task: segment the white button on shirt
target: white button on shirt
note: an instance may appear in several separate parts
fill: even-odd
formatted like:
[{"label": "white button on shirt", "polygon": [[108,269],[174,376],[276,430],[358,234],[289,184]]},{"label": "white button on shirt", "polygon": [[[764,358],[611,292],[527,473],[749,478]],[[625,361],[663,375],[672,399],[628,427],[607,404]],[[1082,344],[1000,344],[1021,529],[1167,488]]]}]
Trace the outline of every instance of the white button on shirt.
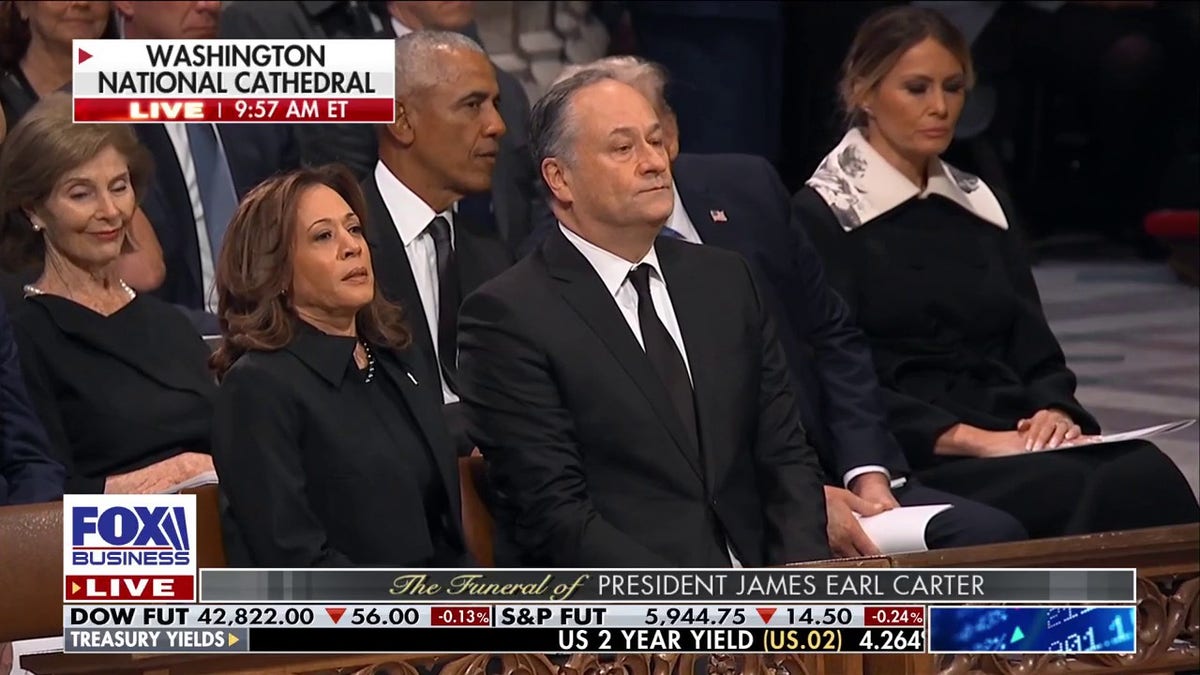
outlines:
[{"label": "white button on shirt", "polygon": [[[438,336],[438,313],[440,289],[438,277],[436,247],[427,227],[437,215],[443,217],[450,223],[451,245],[455,246],[454,215],[451,209],[438,214],[395,176],[382,162],[378,162],[375,171],[375,176],[381,195],[403,244],[421,301],[422,309],[428,325],[434,353],[439,363],[430,364],[432,368],[437,369],[442,388],[444,403],[449,404],[459,401],[458,396],[451,391],[440,374],[440,360]],[[398,262],[394,261],[374,260],[373,265],[377,268]]]}]

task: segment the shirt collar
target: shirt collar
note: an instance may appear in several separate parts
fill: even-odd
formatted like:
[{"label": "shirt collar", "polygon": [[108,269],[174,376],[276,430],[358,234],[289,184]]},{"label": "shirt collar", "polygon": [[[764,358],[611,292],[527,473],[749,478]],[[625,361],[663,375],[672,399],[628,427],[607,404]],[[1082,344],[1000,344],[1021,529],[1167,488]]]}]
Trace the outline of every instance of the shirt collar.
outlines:
[{"label": "shirt collar", "polygon": [[574,245],[596,271],[609,293],[615,298],[618,291],[633,269],[642,264],[648,264],[659,279],[664,279],[655,248],[653,246],[639,263],[632,263],[610,252],[595,245],[559,223],[560,230],[570,243]]},{"label": "shirt collar", "polygon": [[375,177],[381,196],[405,247],[409,246],[428,226],[435,217],[439,215],[447,219],[453,232],[454,219],[453,208],[437,213],[398,178],[380,160],[375,167]]},{"label": "shirt collar", "polygon": [[294,338],[285,348],[292,353],[321,376],[335,386],[340,386],[349,368],[357,342],[357,338],[327,334],[301,319],[294,319]]},{"label": "shirt collar", "polygon": [[674,207],[665,225],[681,235],[685,241],[692,243],[702,243],[699,233],[690,219],[683,204],[679,190],[674,178],[672,176],[672,188],[674,195]]},{"label": "shirt collar", "polygon": [[401,37],[409,33],[413,32],[412,29],[407,26],[394,17],[391,17],[391,25],[396,38]]},{"label": "shirt collar", "polygon": [[958,169],[939,159],[934,161],[924,191],[918,188],[869,144],[859,129],[855,128],[848,131],[836,148],[825,157],[812,177],[806,181],[829,206],[844,230],[851,231],[875,219],[913,198],[924,198],[936,194],[953,202],[984,220],[1002,229],[1008,229],[1008,221],[996,196],[980,178]]}]

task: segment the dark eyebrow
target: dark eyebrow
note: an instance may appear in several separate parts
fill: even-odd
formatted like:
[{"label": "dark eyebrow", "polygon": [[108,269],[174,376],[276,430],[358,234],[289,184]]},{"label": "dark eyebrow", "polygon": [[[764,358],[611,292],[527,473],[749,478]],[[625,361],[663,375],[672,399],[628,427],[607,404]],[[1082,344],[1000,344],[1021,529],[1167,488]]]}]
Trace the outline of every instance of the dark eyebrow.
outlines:
[{"label": "dark eyebrow", "polygon": [[[310,224],[306,229],[309,230],[318,225],[324,223],[329,224],[333,224],[333,219],[329,217],[325,217],[317,220]],[[358,216],[355,212],[351,211],[345,214],[342,218],[343,223],[353,220],[358,220]]]},{"label": "dark eyebrow", "polygon": [[457,105],[461,105],[483,101],[488,99],[490,95],[488,92],[481,90],[476,90],[468,93],[462,97],[457,101]]}]

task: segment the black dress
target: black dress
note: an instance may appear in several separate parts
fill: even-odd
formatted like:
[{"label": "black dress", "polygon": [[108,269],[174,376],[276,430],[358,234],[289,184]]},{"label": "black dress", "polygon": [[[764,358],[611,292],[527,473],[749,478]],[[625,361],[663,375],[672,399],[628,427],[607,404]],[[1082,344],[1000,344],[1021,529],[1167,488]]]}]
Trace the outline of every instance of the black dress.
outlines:
[{"label": "black dress", "polygon": [[106,317],[68,299],[53,295],[30,295],[13,309],[12,321],[28,390],[49,437],[52,451],[67,470],[66,493],[101,493],[107,477],[138,469],[187,451],[208,452],[216,384],[206,365],[210,351],[182,313],[152,296],[138,295],[118,311]]},{"label": "black dress", "polygon": [[1043,314],[1035,281],[1014,234],[989,223],[941,195],[911,199],[847,233],[812,187],[804,187],[794,198],[795,216],[824,256],[829,279],[850,305],[871,346],[890,425],[923,483],[996,506],[1016,515],[1035,537],[1193,522],[1200,519],[1200,510],[1187,482],[1171,460],[1150,443],[1139,441],[1027,455],[980,459],[951,458],[934,454],[935,439],[958,422],[992,431],[1014,431],[1019,420],[1048,407],[1066,412],[1087,434],[1099,433],[1099,424],[1075,399],[1076,380]]},{"label": "black dress", "polygon": [[467,565],[462,528],[456,453],[441,411],[441,386],[391,350],[373,346],[374,371],[369,382],[353,360],[356,339],[327,335],[299,321],[293,341],[279,351],[257,351],[242,355],[224,376],[217,399],[213,454],[227,502],[226,523],[235,536],[226,537],[233,565],[273,567],[360,566],[426,567]]}]

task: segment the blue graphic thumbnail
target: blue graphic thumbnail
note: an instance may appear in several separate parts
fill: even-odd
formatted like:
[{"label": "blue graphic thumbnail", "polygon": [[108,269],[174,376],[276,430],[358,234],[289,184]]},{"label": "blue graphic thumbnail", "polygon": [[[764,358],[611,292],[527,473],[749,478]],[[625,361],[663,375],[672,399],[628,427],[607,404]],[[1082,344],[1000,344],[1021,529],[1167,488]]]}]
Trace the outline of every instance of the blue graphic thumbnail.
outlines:
[{"label": "blue graphic thumbnail", "polygon": [[1082,653],[1086,652],[1131,653],[1136,652],[1135,608],[1110,606],[1096,607],[1073,606],[1053,607],[957,607],[931,606],[929,610],[930,652],[1021,652]]}]

